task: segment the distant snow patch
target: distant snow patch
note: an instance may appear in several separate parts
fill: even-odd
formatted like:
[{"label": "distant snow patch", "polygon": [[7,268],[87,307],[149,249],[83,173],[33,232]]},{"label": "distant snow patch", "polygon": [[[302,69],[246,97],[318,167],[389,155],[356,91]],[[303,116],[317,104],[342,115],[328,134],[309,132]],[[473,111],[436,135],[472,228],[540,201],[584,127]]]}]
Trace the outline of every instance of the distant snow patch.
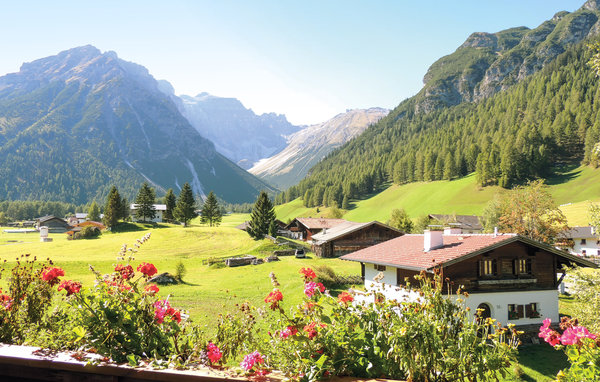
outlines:
[{"label": "distant snow patch", "polygon": [[204,192],[200,181],[197,173],[194,167],[194,166],[190,160],[186,158],[186,164],[188,168],[192,174],[192,182],[191,186],[195,193],[200,195],[204,200],[206,196]]}]

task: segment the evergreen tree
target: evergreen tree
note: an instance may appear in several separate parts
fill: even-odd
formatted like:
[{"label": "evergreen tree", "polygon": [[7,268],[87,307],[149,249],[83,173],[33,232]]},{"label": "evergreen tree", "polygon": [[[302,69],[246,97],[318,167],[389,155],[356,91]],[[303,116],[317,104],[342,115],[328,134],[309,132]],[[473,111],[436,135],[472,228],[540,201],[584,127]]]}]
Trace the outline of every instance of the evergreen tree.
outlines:
[{"label": "evergreen tree", "polygon": [[173,215],[175,207],[176,207],[176,197],[174,193],[172,188],[169,188],[166,193],[165,198],[166,209],[163,216],[166,221],[172,222],[174,219],[174,215]]},{"label": "evergreen tree", "polygon": [[121,215],[122,208],[121,203],[122,202],[121,197],[115,185],[113,185],[110,190],[105,204],[103,222],[108,227],[113,227],[117,224],[119,219]]},{"label": "evergreen tree", "polygon": [[342,205],[342,209],[347,210],[350,208],[349,200],[347,195],[344,195]]},{"label": "evergreen tree", "polygon": [[272,226],[273,222],[276,218],[273,206],[266,192],[261,191],[254,205],[251,215],[251,219],[247,230],[248,234],[256,240],[264,238],[265,235],[269,233],[269,228]]},{"label": "evergreen tree", "polygon": [[128,220],[130,212],[130,206],[128,202],[127,198],[123,197],[120,204],[120,209],[119,218],[124,221]]},{"label": "evergreen tree", "polygon": [[87,220],[94,221],[99,221],[100,219],[100,210],[95,200],[94,200],[91,205],[88,211],[88,213]]},{"label": "evergreen tree", "polygon": [[409,233],[413,231],[414,225],[412,221],[404,209],[401,208],[392,210],[390,219],[387,224],[398,229],[405,233]]},{"label": "evergreen tree", "polygon": [[154,189],[149,186],[147,182],[144,182],[141,187],[136,198],[135,202],[137,205],[136,216],[138,220],[142,220],[144,223],[148,219],[152,220],[156,216],[154,207],[155,199],[155,193]]},{"label": "evergreen tree", "polygon": [[186,182],[183,186],[176,204],[174,211],[174,217],[179,221],[184,223],[184,226],[187,226],[187,223],[192,219],[197,216],[196,211],[196,202],[193,195],[193,192],[188,182]]},{"label": "evergreen tree", "polygon": [[209,224],[209,226],[217,226],[220,224],[222,217],[221,211],[219,207],[217,199],[212,190],[207,197],[202,207],[201,218],[201,222],[204,224]]}]

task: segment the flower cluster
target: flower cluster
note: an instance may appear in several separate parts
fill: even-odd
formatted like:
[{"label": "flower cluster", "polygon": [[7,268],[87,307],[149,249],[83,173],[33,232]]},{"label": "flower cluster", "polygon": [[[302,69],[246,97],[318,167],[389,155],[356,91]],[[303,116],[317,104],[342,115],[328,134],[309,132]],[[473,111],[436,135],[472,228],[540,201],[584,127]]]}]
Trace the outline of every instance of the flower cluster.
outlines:
[{"label": "flower cluster", "polygon": [[316,292],[318,290],[322,293],[326,290],[323,284],[319,282],[320,283],[316,283],[312,281],[310,281],[305,283],[305,287],[304,292],[307,297],[312,297]]},{"label": "flower cluster", "polygon": [[80,282],[70,280],[66,280],[61,282],[58,288],[58,291],[64,290],[67,291],[67,296],[69,296],[73,294],[79,293],[82,285]]},{"label": "flower cluster", "polygon": [[354,298],[351,294],[345,291],[338,295],[338,302],[342,304],[346,305],[351,302],[353,302]]},{"label": "flower cluster", "polygon": [[152,264],[143,262],[137,267],[137,271],[141,272],[145,277],[149,278],[156,274],[157,272],[157,268]]},{"label": "flower cluster", "polygon": [[326,324],[322,323],[318,323],[313,321],[309,324],[305,326],[304,326],[303,330],[307,333],[309,339],[312,339],[317,336],[318,333],[316,328],[319,326],[319,327],[324,328],[326,327]]},{"label": "flower cluster", "polygon": [[41,278],[52,286],[60,282],[60,281],[59,277],[65,275],[64,270],[60,268],[56,267],[52,267],[54,268],[47,268],[42,271],[42,273]]},{"label": "flower cluster", "polygon": [[273,291],[269,293],[265,299],[265,303],[270,303],[270,309],[274,310],[279,308],[279,302],[283,300],[283,296],[281,292],[277,289],[274,289]]},{"label": "flower cluster", "polygon": [[267,374],[266,370],[258,368],[258,365],[263,365],[265,361],[262,355],[257,351],[246,355],[243,360],[240,364],[241,367],[248,372],[255,371],[256,374],[263,375]]},{"label": "flower cluster", "polygon": [[165,316],[170,316],[172,320],[177,322],[181,322],[181,313],[177,310],[171,307],[167,300],[160,300],[155,302],[154,306],[155,310],[155,319],[159,324],[164,322]]},{"label": "flower cluster", "polygon": [[115,272],[119,273],[121,278],[125,280],[131,279],[134,275],[134,271],[131,265],[126,266],[122,264],[119,264],[114,268]]},{"label": "flower cluster", "polygon": [[2,294],[0,296],[0,306],[7,310],[10,310],[11,307],[13,302],[12,298],[8,295]]},{"label": "flower cluster", "polygon": [[159,292],[159,289],[157,285],[153,284],[150,284],[146,286],[145,289],[144,289],[147,294],[152,295],[153,295]]},{"label": "flower cluster", "polygon": [[314,271],[310,268],[301,268],[299,272],[300,273],[304,275],[305,281],[306,282],[313,280],[317,277]]},{"label": "flower cluster", "polygon": [[561,326],[564,330],[562,335],[550,328],[551,320],[548,318],[543,321],[543,324],[540,328],[539,337],[543,339],[552,346],[563,345],[580,345],[583,338],[597,339],[596,335],[589,332],[588,329],[582,326],[577,326],[577,321],[573,323],[567,320],[563,320]]},{"label": "flower cluster", "polygon": [[222,353],[218,346],[214,344],[210,341],[207,346],[206,352],[207,356],[212,364],[216,363],[221,360],[222,356]]},{"label": "flower cluster", "polygon": [[280,337],[283,339],[285,339],[291,336],[293,336],[297,334],[298,333],[298,329],[294,326],[288,326],[280,332]]}]

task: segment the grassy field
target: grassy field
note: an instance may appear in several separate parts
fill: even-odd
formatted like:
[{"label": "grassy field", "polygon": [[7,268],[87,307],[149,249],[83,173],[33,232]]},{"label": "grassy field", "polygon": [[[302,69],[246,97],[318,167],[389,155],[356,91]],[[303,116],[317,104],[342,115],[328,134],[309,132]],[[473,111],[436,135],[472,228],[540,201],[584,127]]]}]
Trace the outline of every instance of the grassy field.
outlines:
[{"label": "grassy field", "polygon": [[111,272],[116,261],[116,257],[123,243],[131,245],[146,233],[151,231],[151,239],[143,245],[133,262],[134,266],[142,262],[153,262],[160,272],[175,273],[175,267],[180,260],[187,270],[184,284],[161,287],[161,295],[171,295],[170,300],[174,306],[188,310],[192,318],[202,323],[211,324],[217,314],[227,310],[237,302],[247,300],[257,305],[264,304],[263,299],[272,288],[269,277],[270,272],[274,272],[282,282],[282,291],[286,296],[286,302],[292,303],[300,301],[302,294],[302,281],[297,271],[302,267],[327,264],[342,274],[360,274],[360,268],[357,264],[336,259],[314,259],[311,253],[306,260],[293,257],[282,257],[280,261],[260,265],[231,268],[210,267],[202,264],[202,260],[212,257],[224,257],[245,254],[265,256],[278,248],[268,240],[254,241],[245,232],[231,228],[247,219],[247,215],[236,214],[225,217],[221,227],[208,227],[195,224],[186,228],[180,226],[161,224],[157,229],[140,225],[130,225],[131,231],[118,233],[106,233],[97,239],[68,241],[65,234],[50,234],[53,242],[39,243],[39,234],[8,234],[0,230],[0,259],[9,261],[8,266],[20,255],[29,254],[40,259],[49,258],[65,270],[67,278],[81,281],[86,285],[93,285],[94,278],[89,269],[89,264],[102,273]]},{"label": "grassy field", "polygon": [[[403,185],[393,185],[367,199],[354,201],[353,208],[346,212],[343,218],[348,220],[362,222],[377,220],[384,222],[389,219],[392,209],[397,208],[403,208],[413,219],[423,215],[432,213],[447,214],[480,214],[488,201],[497,193],[505,192],[502,188],[496,186],[482,188],[476,185],[475,173],[459,179],[450,181],[419,182]],[[590,201],[600,202],[600,169],[593,169],[589,167],[577,167],[548,180],[550,192],[567,217],[571,226],[588,224],[587,210]],[[307,208],[302,206],[302,200],[297,199],[289,203],[276,207],[277,217],[285,221],[294,217],[321,216],[326,217],[328,210],[321,208],[318,213],[315,208]]]}]

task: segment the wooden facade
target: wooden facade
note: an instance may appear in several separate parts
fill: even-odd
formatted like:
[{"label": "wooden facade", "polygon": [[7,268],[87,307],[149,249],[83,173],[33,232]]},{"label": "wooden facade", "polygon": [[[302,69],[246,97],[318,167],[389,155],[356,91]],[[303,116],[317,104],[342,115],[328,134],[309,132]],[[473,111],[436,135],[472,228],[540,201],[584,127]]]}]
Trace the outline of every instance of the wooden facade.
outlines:
[{"label": "wooden facade", "polygon": [[365,248],[369,247],[394,238],[401,236],[402,232],[393,228],[377,222],[367,223],[363,226],[355,230],[323,242],[317,242],[312,244],[312,250],[317,256],[326,258],[337,257]]}]

